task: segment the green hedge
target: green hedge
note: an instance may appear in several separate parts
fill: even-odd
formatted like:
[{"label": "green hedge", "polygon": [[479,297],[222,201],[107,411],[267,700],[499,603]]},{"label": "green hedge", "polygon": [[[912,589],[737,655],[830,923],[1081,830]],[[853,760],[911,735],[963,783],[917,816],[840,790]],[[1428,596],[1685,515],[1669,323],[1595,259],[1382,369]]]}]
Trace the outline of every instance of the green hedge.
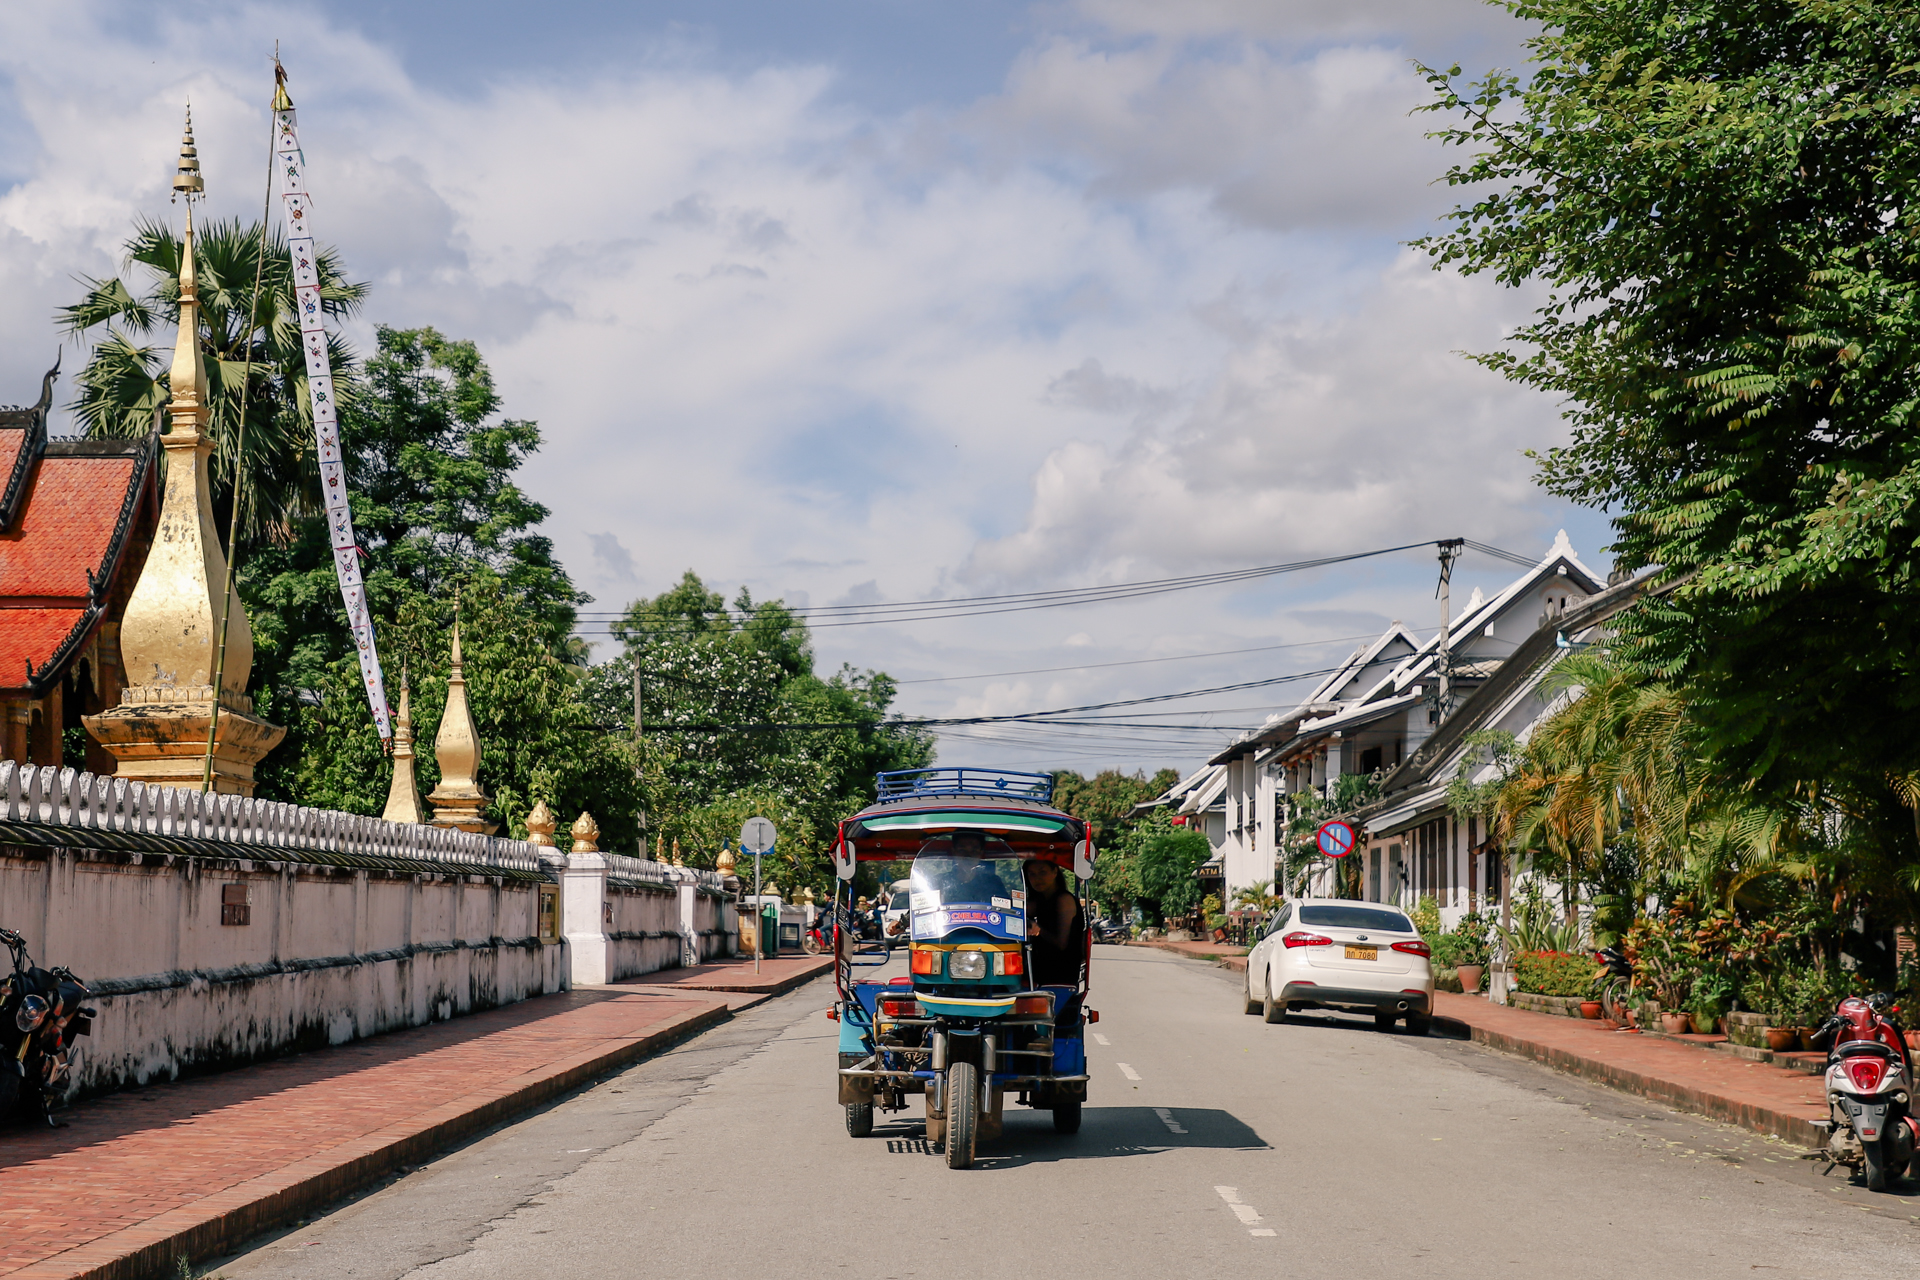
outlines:
[{"label": "green hedge", "polygon": [[1524,992],[1550,996],[1590,996],[1593,991],[1593,981],[1597,963],[1587,956],[1557,951],[1520,952],[1515,958],[1515,978],[1518,989]]}]

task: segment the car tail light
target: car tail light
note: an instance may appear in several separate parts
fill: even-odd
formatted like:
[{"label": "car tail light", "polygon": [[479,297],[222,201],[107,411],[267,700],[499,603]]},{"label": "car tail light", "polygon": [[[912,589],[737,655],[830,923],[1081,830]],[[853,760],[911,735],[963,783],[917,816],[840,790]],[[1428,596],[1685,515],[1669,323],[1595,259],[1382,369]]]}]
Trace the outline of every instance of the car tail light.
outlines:
[{"label": "car tail light", "polygon": [[1020,1014],[1044,1016],[1050,1014],[1052,1010],[1051,996],[1044,994],[1017,996],[1015,1003],[1015,1014]]},{"label": "car tail light", "polygon": [[1024,975],[1024,955],[1019,951],[996,953],[996,972],[1003,975],[1019,976]]},{"label": "car tail light", "polygon": [[915,999],[881,999],[880,1008],[883,1015],[894,1018],[920,1016],[920,1007]]},{"label": "car tail light", "polygon": [[1284,946],[1289,949],[1306,946],[1322,946],[1331,945],[1334,940],[1325,936],[1300,931],[1296,931],[1282,936],[1281,940]]},{"label": "car tail light", "polygon": [[915,948],[910,953],[909,961],[910,973],[920,975],[938,975],[940,971],[940,961],[941,953],[927,948]]},{"label": "car tail light", "polygon": [[1885,1073],[1884,1064],[1876,1058],[1853,1058],[1846,1063],[1847,1071],[1857,1089],[1866,1092],[1877,1090],[1881,1083]]},{"label": "car tail light", "polygon": [[1393,951],[1426,957],[1430,957],[1430,947],[1424,941],[1416,940],[1396,942],[1390,945]]}]

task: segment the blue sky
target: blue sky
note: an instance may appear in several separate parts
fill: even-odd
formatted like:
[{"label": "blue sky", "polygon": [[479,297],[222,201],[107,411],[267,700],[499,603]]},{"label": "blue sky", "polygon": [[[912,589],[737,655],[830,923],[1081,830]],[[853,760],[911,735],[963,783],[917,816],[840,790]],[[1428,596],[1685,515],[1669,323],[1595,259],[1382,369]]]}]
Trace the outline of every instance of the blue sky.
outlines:
[{"label": "blue sky", "polygon": [[[663,589],[691,566],[721,588],[814,603],[1041,589],[1203,572],[1456,535],[1541,554],[1561,526],[1599,568],[1606,522],[1541,495],[1522,452],[1562,438],[1555,406],[1502,383],[1458,354],[1494,346],[1525,317],[1530,297],[1435,271],[1404,246],[1450,204],[1413,60],[1515,66],[1524,32],[1499,9],[1470,0],[1107,0],[674,4],[196,3],[180,9],[77,0],[10,12],[0,59],[0,292],[0,399],[28,396],[57,338],[48,319],[81,276],[109,273],[135,216],[163,216],[182,103],[191,96],[214,215],[254,216],[276,38],[299,106],[320,233],[374,291],[348,335],[367,348],[374,324],[427,325],[480,342],[513,415],[540,421],[548,444],[525,473],[567,564],[602,609]],[[1013,712],[1214,685],[1323,666],[1392,618],[1433,626],[1431,558],[1414,554],[1232,590],[954,623],[821,632],[821,665],[877,666],[905,679],[902,710],[935,715]],[[1266,708],[1242,696],[1195,704],[1218,729],[1121,743],[1008,732],[1005,741],[948,742],[945,757],[1014,766],[1182,765]],[[948,678],[1285,644],[1299,650],[979,680]],[[1468,560],[1458,590],[1498,587],[1508,570]]]}]

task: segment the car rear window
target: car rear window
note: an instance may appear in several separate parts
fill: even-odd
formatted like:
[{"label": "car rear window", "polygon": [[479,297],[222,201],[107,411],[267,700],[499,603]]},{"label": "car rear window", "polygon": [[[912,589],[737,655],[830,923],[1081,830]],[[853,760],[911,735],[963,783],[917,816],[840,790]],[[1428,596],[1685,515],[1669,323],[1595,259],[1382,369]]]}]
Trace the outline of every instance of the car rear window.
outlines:
[{"label": "car rear window", "polygon": [[1375,930],[1390,932],[1415,932],[1406,915],[1389,909],[1327,904],[1302,904],[1299,908],[1299,925]]}]

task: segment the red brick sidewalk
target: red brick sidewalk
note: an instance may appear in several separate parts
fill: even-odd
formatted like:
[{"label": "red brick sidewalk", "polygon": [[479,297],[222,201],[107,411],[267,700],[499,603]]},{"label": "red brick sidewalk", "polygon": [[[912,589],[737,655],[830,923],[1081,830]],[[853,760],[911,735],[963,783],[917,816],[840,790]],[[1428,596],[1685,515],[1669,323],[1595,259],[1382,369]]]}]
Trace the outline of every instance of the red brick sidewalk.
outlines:
[{"label": "red brick sidewalk", "polygon": [[663,970],[617,983],[618,987],[639,987],[650,991],[747,993],[765,996],[776,995],[792,989],[833,968],[831,955],[763,957],[760,974],[755,973],[752,959],[723,961],[680,969]]},{"label": "red brick sidewalk", "polygon": [[1825,1136],[1812,1122],[1828,1118],[1821,1077],[1749,1060],[1729,1053],[1653,1037],[1605,1030],[1597,1023],[1495,1005],[1480,997],[1441,992],[1436,993],[1436,1015],[1466,1025],[1473,1039],[1497,1049],[1526,1056],[1569,1073],[1718,1120],[1809,1147],[1824,1146]]},{"label": "red brick sidewalk", "polygon": [[565,1091],[671,1040],[726,1018],[725,1001],[691,993],[683,997],[600,988],[531,999],[509,1007],[221,1074],[111,1095],[61,1113],[67,1129],[0,1133],[0,1275],[28,1280],[122,1280],[171,1272],[177,1257],[206,1257]]}]

